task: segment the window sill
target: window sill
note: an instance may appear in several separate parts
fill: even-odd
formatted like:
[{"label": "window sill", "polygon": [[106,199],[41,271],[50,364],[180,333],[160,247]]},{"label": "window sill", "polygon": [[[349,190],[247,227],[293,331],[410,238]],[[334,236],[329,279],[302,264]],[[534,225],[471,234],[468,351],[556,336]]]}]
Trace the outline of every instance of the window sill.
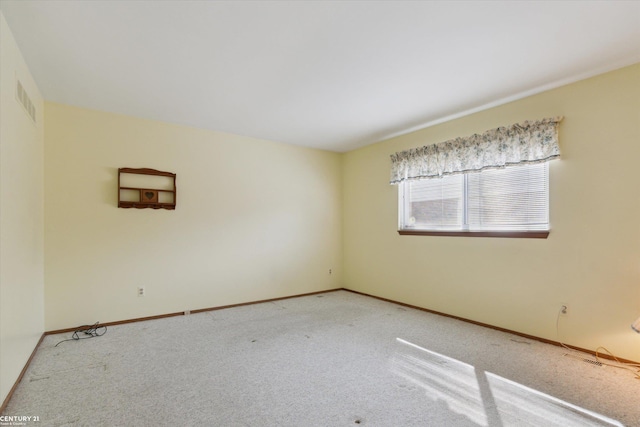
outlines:
[{"label": "window sill", "polygon": [[546,239],[550,232],[548,231],[437,231],[415,230],[410,230],[406,229],[397,231],[401,235],[435,236],[464,237],[487,237],[510,238],[529,238]]}]

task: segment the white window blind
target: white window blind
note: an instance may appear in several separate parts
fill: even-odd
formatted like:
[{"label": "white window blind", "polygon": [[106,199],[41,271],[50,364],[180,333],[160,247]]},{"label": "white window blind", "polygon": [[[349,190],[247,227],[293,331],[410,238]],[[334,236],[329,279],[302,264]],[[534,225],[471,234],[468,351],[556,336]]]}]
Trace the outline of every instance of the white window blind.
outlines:
[{"label": "white window blind", "polygon": [[549,191],[548,180],[548,162],[543,163],[527,164],[480,172],[446,176],[442,178],[412,181],[407,181],[401,184],[400,219],[400,228],[405,230],[448,231],[536,231],[549,229],[548,200]]},{"label": "white window blind", "polygon": [[538,164],[508,167],[504,169],[488,170],[478,173],[467,174],[467,217],[469,230],[493,230],[497,231],[524,230],[548,230],[549,226],[548,209],[548,162]]},{"label": "white window blind", "polygon": [[463,227],[464,219],[464,175],[455,175],[436,179],[405,182],[405,206],[405,225],[409,228],[439,230],[458,230]]}]

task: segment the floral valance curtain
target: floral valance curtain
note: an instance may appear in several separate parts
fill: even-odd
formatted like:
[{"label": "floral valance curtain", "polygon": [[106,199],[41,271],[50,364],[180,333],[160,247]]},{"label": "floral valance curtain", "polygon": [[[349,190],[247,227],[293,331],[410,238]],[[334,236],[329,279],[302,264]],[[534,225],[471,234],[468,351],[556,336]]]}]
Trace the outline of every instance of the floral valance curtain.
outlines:
[{"label": "floral valance curtain", "polygon": [[557,126],[563,117],[556,117],[533,121],[527,121],[506,127],[501,127],[467,137],[461,137],[439,143],[395,153],[391,155],[392,166],[390,184],[396,184],[408,180],[425,179],[503,167],[520,164],[545,162],[560,156],[557,133]]}]

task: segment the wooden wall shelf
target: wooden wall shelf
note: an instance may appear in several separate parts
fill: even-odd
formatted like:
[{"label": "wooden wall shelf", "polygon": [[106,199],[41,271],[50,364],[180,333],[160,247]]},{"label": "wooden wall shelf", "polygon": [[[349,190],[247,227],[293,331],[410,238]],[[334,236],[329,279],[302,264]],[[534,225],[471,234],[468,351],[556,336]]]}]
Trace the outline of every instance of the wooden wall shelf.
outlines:
[{"label": "wooden wall shelf", "polygon": [[[133,208],[142,209],[146,208],[175,210],[176,206],[176,174],[147,168],[118,168],[118,208]],[[150,181],[145,179],[143,186],[122,185],[123,181],[127,181],[132,175],[143,175],[169,178],[170,182],[169,188],[160,188],[156,185],[147,185]],[[160,179],[159,184],[167,181]]]}]

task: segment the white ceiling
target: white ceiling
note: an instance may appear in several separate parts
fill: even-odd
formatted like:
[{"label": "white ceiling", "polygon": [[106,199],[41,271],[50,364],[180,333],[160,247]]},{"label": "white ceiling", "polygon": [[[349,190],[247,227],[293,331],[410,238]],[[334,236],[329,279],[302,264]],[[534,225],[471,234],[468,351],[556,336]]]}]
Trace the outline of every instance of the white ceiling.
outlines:
[{"label": "white ceiling", "polygon": [[519,1],[515,2],[457,1],[104,1],[24,1],[0,0],[0,6],[45,100],[334,151],[347,151],[402,133],[640,61],[640,2]]}]

